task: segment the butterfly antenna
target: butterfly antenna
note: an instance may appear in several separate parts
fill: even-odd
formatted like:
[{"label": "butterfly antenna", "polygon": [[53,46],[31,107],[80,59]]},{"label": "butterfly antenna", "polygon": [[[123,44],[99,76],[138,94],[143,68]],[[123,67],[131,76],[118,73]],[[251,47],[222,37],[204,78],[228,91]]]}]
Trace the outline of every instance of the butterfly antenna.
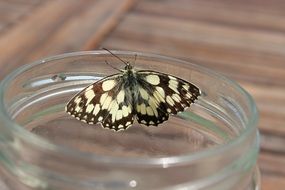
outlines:
[{"label": "butterfly antenna", "polygon": [[118,59],[126,65],[130,64],[129,63],[123,60],[119,57],[106,48],[101,48],[107,51],[112,55]]},{"label": "butterfly antenna", "polygon": [[135,53],[134,62],[133,66],[135,66],[136,61],[137,57],[137,53],[136,55]]},{"label": "butterfly antenna", "polygon": [[113,66],[108,62],[105,60],[105,63],[111,67],[112,68],[121,72],[123,71]]}]

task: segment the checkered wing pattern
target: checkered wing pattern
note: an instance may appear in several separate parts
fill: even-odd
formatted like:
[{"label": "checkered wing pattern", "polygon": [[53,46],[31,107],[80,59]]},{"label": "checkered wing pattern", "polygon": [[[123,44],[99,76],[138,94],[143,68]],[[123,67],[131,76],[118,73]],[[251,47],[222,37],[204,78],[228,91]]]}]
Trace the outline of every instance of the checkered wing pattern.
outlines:
[{"label": "checkered wing pattern", "polygon": [[136,71],[129,69],[117,74],[106,77],[85,88],[71,99],[66,106],[66,112],[81,121],[91,124],[101,123],[104,128],[108,128],[117,131],[126,129],[132,125],[135,117],[139,123],[147,125],[147,126],[152,125],[156,126],[164,121],[168,120],[170,114],[176,114],[181,111],[190,106],[197,98],[201,94],[199,89],[194,85],[184,80],[171,75],[148,70]]},{"label": "checkered wing pattern", "polygon": [[134,120],[132,110],[132,100],[130,96],[126,93],[121,82],[122,74],[117,74],[105,78],[87,87],[80,92],[71,99],[68,103],[65,108],[66,112],[77,119],[86,123],[91,124],[101,123],[104,128],[108,128],[116,131],[123,130],[127,128],[132,124]]},{"label": "checkered wing pattern", "polygon": [[179,112],[183,111],[193,103],[197,98],[200,94],[200,90],[194,85],[184,80],[171,75],[166,74],[153,71],[142,71],[137,71],[138,79],[138,95],[136,99],[136,117],[139,123],[147,125],[157,125],[167,120],[170,114],[176,114]]}]

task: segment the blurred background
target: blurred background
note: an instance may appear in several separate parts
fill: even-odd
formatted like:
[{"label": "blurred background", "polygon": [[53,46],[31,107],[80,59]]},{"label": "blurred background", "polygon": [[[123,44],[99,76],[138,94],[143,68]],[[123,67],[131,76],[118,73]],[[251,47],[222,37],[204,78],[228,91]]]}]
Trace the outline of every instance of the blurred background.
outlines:
[{"label": "blurred background", "polygon": [[141,51],[166,55],[190,61],[217,71],[235,80],[249,92],[250,92],[256,101],[260,112],[259,128],[261,133],[261,153],[259,157],[259,165],[262,175],[262,190],[284,189],[285,185],[285,10],[285,1],[281,0],[191,0],[101,0],[0,0],[0,80],[8,73],[23,64],[51,55],[75,51],[92,50],[104,47],[111,49]]}]

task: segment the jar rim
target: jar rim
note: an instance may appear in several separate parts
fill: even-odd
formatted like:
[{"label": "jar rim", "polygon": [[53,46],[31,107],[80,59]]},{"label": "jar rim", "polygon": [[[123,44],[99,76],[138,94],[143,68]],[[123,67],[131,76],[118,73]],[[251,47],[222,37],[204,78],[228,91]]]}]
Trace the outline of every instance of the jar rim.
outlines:
[{"label": "jar rim", "polygon": [[111,50],[114,54],[127,55],[133,55],[135,54],[139,56],[150,57],[154,57],[157,59],[162,59],[175,62],[183,63],[205,74],[225,80],[237,90],[241,95],[245,97],[249,105],[251,116],[245,124],[245,128],[238,136],[227,143],[218,145],[210,148],[211,149],[200,150],[194,153],[164,157],[148,158],[135,158],[115,157],[103,155],[99,155],[95,153],[89,153],[80,151],[73,148],[58,144],[56,144],[27,130],[12,120],[7,112],[4,108],[4,91],[11,81],[19,74],[31,68],[41,64],[45,64],[46,62],[58,60],[72,57],[90,55],[111,55],[107,52],[102,50],[97,50],[95,51],[83,51],[67,53],[52,56],[35,61],[29,64],[26,64],[18,68],[6,76],[0,83],[0,116],[3,121],[9,125],[9,129],[16,135],[41,148],[56,152],[60,152],[68,155],[95,162],[110,163],[128,165],[162,165],[172,165],[195,161],[216,154],[220,154],[240,144],[248,137],[255,132],[258,120],[258,113],[256,105],[251,95],[247,92],[236,82],[216,72],[204,67],[190,62],[175,58],[156,54],[139,52]]}]

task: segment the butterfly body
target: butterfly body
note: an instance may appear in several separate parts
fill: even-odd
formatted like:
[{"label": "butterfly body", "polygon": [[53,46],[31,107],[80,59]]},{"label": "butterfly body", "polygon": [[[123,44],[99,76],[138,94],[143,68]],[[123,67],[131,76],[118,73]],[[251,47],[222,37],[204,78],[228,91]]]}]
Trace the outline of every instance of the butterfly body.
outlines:
[{"label": "butterfly body", "polygon": [[90,124],[101,123],[104,128],[108,128],[117,131],[126,129],[132,125],[135,119],[140,123],[148,126],[151,125],[156,126],[164,121],[168,120],[170,114],[176,114],[181,111],[190,106],[197,98],[201,94],[199,89],[194,85],[182,79],[166,74],[148,70],[142,70],[136,71],[128,62],[124,69],[119,71],[120,73],[108,76],[92,84],[81,91],[70,100],[66,106],[66,112],[68,113],[77,119]]}]

